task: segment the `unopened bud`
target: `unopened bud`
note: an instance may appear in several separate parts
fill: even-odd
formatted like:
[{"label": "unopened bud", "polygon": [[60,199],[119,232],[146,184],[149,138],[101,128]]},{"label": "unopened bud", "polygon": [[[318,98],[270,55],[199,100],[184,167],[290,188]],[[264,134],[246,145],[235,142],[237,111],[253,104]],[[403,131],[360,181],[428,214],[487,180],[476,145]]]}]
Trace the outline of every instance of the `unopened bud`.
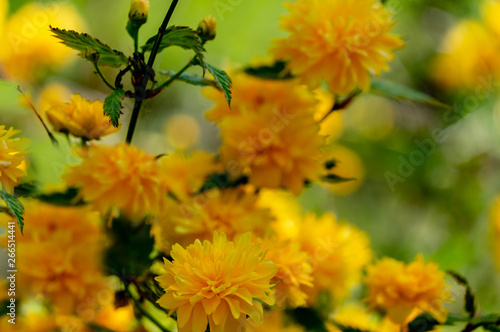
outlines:
[{"label": "unopened bud", "polygon": [[198,29],[198,33],[204,44],[204,42],[215,39],[216,34],[216,26],[217,24],[215,18],[210,15],[206,17],[199,23]]},{"label": "unopened bud", "polygon": [[99,59],[100,55],[97,50],[91,47],[87,47],[85,52],[84,54],[84,58],[94,63],[97,63]]},{"label": "unopened bud", "polygon": [[147,21],[147,17],[149,10],[150,5],[149,0],[132,0],[132,1],[129,13],[129,20],[134,24],[139,26],[143,24]]}]

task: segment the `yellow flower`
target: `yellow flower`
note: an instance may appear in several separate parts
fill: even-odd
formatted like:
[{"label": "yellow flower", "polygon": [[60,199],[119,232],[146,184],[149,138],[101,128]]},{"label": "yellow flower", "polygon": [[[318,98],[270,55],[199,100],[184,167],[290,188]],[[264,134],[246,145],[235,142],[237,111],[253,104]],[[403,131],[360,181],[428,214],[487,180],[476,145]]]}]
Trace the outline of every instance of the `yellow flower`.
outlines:
[{"label": "yellow flower", "polygon": [[217,22],[213,16],[210,15],[204,18],[203,18],[198,27],[198,33],[202,40],[203,41],[207,41],[212,40],[215,38],[216,34],[216,26]]},{"label": "yellow flower", "polygon": [[47,111],[46,116],[53,127],[55,131],[69,133],[77,137],[83,138],[87,140],[99,139],[104,136],[117,132],[119,128],[114,127],[110,122],[109,117],[103,114],[103,102],[96,100],[92,102],[82,97],[78,94],[74,94],[69,102],[61,105],[57,105]]},{"label": "yellow flower", "polygon": [[257,194],[246,194],[242,189],[211,189],[188,199],[180,201],[168,198],[161,214],[153,224],[152,232],[155,236],[158,247],[167,253],[173,244],[177,243],[183,246],[193,243],[197,239],[201,241],[212,239],[214,231],[224,233],[230,241],[236,236],[248,232],[260,236],[264,236],[266,228],[272,218],[268,211],[257,206]]},{"label": "yellow flower", "polygon": [[80,165],[70,167],[63,177],[67,185],[80,187],[79,195],[86,201],[91,203],[95,209],[104,213],[113,208],[119,208],[125,216],[134,220],[140,219],[151,213],[158,212],[166,192],[159,179],[159,168],[156,159],[136,147],[123,143],[115,146],[92,146],[80,149],[78,153],[84,159]]},{"label": "yellow flower", "polygon": [[276,284],[275,289],[276,304],[279,308],[284,307],[293,308],[306,305],[307,294],[302,289],[302,287],[313,287],[312,267],[309,261],[309,256],[304,251],[300,250],[300,244],[289,241],[280,241],[275,238],[269,238],[263,244],[263,249],[268,250],[266,258],[272,261],[278,266],[278,271],[271,282]]},{"label": "yellow flower", "polygon": [[223,171],[222,166],[217,163],[214,156],[210,153],[199,151],[195,151],[189,154],[184,153],[179,151],[159,158],[160,177],[161,181],[165,183],[171,193],[178,199],[184,200],[199,191],[208,177],[211,173]]},{"label": "yellow flower", "polygon": [[14,187],[18,183],[20,178],[25,177],[26,173],[23,166],[27,152],[25,151],[29,144],[29,140],[25,138],[11,138],[21,131],[12,129],[12,127],[6,130],[4,125],[0,125],[0,190],[3,190],[9,193],[13,193]]},{"label": "yellow flower", "polygon": [[341,195],[348,195],[354,192],[360,188],[364,181],[365,175],[365,169],[362,161],[358,155],[353,151],[343,146],[335,144],[329,146],[324,149],[325,158],[329,161],[335,160],[335,166],[327,171],[329,174],[333,174],[348,179],[353,179],[353,180],[337,183],[329,184],[334,194]]},{"label": "yellow flower", "polygon": [[0,59],[9,78],[24,81],[32,82],[43,78],[48,71],[56,69],[76,56],[73,50],[58,42],[52,35],[49,29],[49,25],[79,31],[84,27],[84,23],[72,5],[59,3],[55,5],[45,5],[38,2],[30,2],[22,7],[7,20],[5,27],[2,45],[0,52]]},{"label": "yellow flower", "polygon": [[69,88],[64,85],[57,83],[50,83],[43,88],[37,99],[37,110],[42,117],[45,117],[46,111],[52,108],[57,108],[62,107],[65,102],[69,102],[72,94]]},{"label": "yellow flower", "polygon": [[368,267],[368,273],[365,282],[369,288],[369,292],[367,300],[371,307],[384,310],[386,311],[389,318],[396,323],[401,324],[410,314],[415,308],[428,312],[440,321],[445,321],[447,312],[442,304],[449,296],[446,289],[445,276],[443,272],[439,271],[438,265],[434,263],[424,263],[422,255],[418,255],[416,260],[406,265],[403,263],[390,258],[384,258],[377,263]]},{"label": "yellow flower", "polygon": [[494,254],[498,267],[500,268],[500,196],[496,198],[496,199],[490,211],[490,217],[493,234],[493,238]]},{"label": "yellow flower", "polygon": [[157,302],[164,308],[177,312],[177,323],[179,332],[204,332],[209,324],[211,331],[216,332],[245,330],[247,314],[252,322],[261,322],[263,318],[263,308],[261,302],[273,305],[271,278],[277,273],[277,266],[265,259],[265,253],[258,244],[252,242],[251,233],[246,233],[234,242],[228,241],[225,235],[215,232],[212,243],[206,240],[202,244],[199,240],[185,248],[176,243],[171,252],[172,262],[165,259],[165,269],[166,273],[156,278],[166,292]]},{"label": "yellow flower", "polygon": [[[358,329],[364,331],[376,332],[380,332],[378,329],[379,325],[375,316],[371,313],[365,308],[359,305],[355,304],[348,304],[343,306],[336,310],[332,316],[333,321],[347,327]],[[328,330],[331,332],[342,332],[335,325],[331,323],[327,323]]]},{"label": "yellow flower", "polygon": [[498,21],[498,17],[500,14],[500,3],[496,0],[485,0],[482,6],[482,12],[483,20],[488,28],[492,31],[498,36],[500,36],[500,22]]},{"label": "yellow flower", "polygon": [[327,82],[331,91],[335,94],[346,94],[358,87],[366,91],[369,87],[370,74],[379,75],[381,71],[389,69],[387,62],[394,59],[393,51],[402,47],[404,44],[399,36],[391,35],[390,31],[395,24],[391,12],[376,0],[299,0],[286,4],[291,15],[283,18],[281,27],[290,33],[289,37],[276,40],[271,52],[277,59],[289,60],[289,69],[304,82],[314,89],[320,85],[322,79]]},{"label": "yellow flower", "polygon": [[485,84],[490,81],[491,77],[495,81],[500,75],[500,59],[498,55],[500,51],[500,44],[496,35],[482,24],[471,21],[462,21],[450,30],[444,38],[443,48],[443,54],[440,54],[435,61],[432,70],[432,76],[436,82],[447,88],[451,88],[464,87],[474,89]]},{"label": "yellow flower", "polygon": [[129,19],[135,23],[139,23],[141,25],[145,23],[149,12],[150,6],[149,0],[132,0],[131,5],[129,12]]},{"label": "yellow flower", "polygon": [[273,190],[265,189],[260,191],[259,196],[259,205],[270,210],[275,219],[271,225],[280,239],[296,239],[299,233],[299,226],[302,219],[302,212],[301,207],[295,196],[288,192],[283,190]]},{"label": "yellow flower", "polygon": [[[90,212],[87,207],[61,207],[28,200],[22,200],[25,207],[25,226],[24,236],[17,237],[16,256],[17,269],[24,272],[17,275],[18,288],[16,288],[22,296],[31,297],[40,293],[51,301],[60,313],[72,313],[80,303],[105,286],[100,263],[100,256],[103,246],[103,237],[99,226],[101,221],[97,213]],[[0,220],[4,224],[12,218],[2,214]]]},{"label": "yellow flower", "polygon": [[281,310],[273,310],[264,312],[264,318],[262,324],[248,329],[248,332],[305,332],[305,330],[302,326],[295,324],[292,321],[288,322],[286,318]]},{"label": "yellow flower", "polygon": [[314,303],[319,292],[326,290],[330,292],[336,302],[345,298],[354,284],[360,281],[362,269],[370,262],[373,253],[369,247],[369,240],[367,235],[353,226],[345,222],[338,222],[332,214],[327,213],[320,217],[310,214],[305,215],[299,226],[297,240],[301,245],[301,250],[306,252],[311,258],[311,264],[313,268],[314,288],[303,288],[309,296],[309,303]]},{"label": "yellow flower", "polygon": [[168,121],[165,127],[165,136],[169,145],[177,149],[186,149],[195,146],[199,141],[201,134],[201,130],[199,125],[196,119],[191,116],[182,114],[178,114],[171,117]]},{"label": "yellow flower", "polygon": [[230,109],[221,94],[209,95],[216,103],[215,107],[207,113],[207,118],[219,123],[223,144],[220,150],[222,160],[230,174],[236,177],[247,173],[250,177],[250,183],[260,188],[274,188],[285,187],[295,194],[300,194],[306,180],[317,180],[323,171],[322,155],[320,149],[324,139],[318,135],[319,127],[313,117],[317,101],[312,94],[294,81],[281,81],[263,80],[236,73],[233,77],[233,101]]}]

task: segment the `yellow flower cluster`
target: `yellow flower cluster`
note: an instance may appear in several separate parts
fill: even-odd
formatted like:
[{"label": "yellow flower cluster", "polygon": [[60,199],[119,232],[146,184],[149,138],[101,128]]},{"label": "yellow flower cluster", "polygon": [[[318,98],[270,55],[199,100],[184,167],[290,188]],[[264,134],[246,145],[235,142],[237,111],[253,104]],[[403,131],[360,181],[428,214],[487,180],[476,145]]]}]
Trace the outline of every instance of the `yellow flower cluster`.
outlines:
[{"label": "yellow flower cluster", "polygon": [[500,15],[500,2],[492,0],[486,0],[483,4],[482,12],[483,12],[482,22],[478,22],[470,20],[464,20],[455,25],[447,34],[444,39],[442,47],[442,53],[436,58],[431,74],[435,81],[447,89],[458,88],[476,89],[482,86],[488,85],[491,80],[497,80],[500,76],[500,61],[498,55],[500,51],[500,25],[498,22],[498,15]]},{"label": "yellow flower cluster", "polygon": [[114,127],[107,116],[103,112],[103,102],[96,100],[92,102],[75,93],[69,102],[64,104],[60,104],[53,107],[46,112],[46,116],[55,131],[72,134],[73,136],[82,138],[86,140],[90,140],[99,139],[104,136],[117,132],[119,128]]},{"label": "yellow flower cluster", "polygon": [[68,171],[64,176],[67,185],[80,187],[79,195],[86,201],[92,204],[95,209],[106,214],[110,209],[117,208],[127,217],[133,220],[138,220],[150,214],[159,211],[162,202],[166,192],[160,180],[157,159],[136,147],[123,143],[116,146],[109,146],[99,145],[81,148],[78,154],[84,159],[80,165],[70,167]]},{"label": "yellow flower cluster", "polygon": [[47,72],[53,70],[75,58],[73,52],[67,47],[59,43],[52,35],[49,29],[49,25],[82,31],[85,24],[73,6],[63,2],[56,2],[52,4],[44,4],[37,2],[29,2],[9,17],[2,28],[3,32],[2,41],[2,47],[0,51],[0,60],[6,73],[9,78],[26,82],[36,81],[44,77]]},{"label": "yellow flower cluster", "polygon": [[317,180],[323,171],[320,147],[325,141],[319,134],[319,126],[313,118],[317,101],[312,93],[295,81],[282,81],[264,80],[237,73],[232,76],[233,84],[233,99],[231,108],[228,107],[223,95],[210,90],[205,94],[217,104],[205,116],[219,125],[223,144],[219,151],[226,169],[233,176],[249,175],[251,183],[257,187],[270,188],[284,187],[296,194],[302,192],[305,180]]},{"label": "yellow flower cluster", "polygon": [[25,158],[27,154],[26,149],[30,143],[28,139],[24,138],[13,138],[13,136],[20,132],[11,128],[6,130],[4,125],[0,125],[0,190],[4,190],[8,193],[12,193],[16,184],[19,182],[19,179],[26,176],[25,167]]},{"label": "yellow flower cluster", "polygon": [[319,86],[322,80],[326,81],[331,91],[335,94],[347,94],[357,87],[368,91],[370,80],[370,75],[379,75],[381,71],[389,69],[387,63],[394,59],[393,52],[404,45],[400,37],[389,33],[395,24],[391,12],[387,9],[377,0],[297,0],[299,1],[286,3],[290,14],[282,19],[282,28],[290,33],[289,38],[277,39],[271,51],[275,58],[289,60],[289,70],[313,89]]},{"label": "yellow flower cluster", "polygon": [[388,317],[394,322],[400,324],[416,309],[428,312],[440,321],[445,321],[447,312],[442,303],[447,300],[449,296],[444,278],[444,273],[440,271],[438,265],[434,263],[429,263],[425,264],[421,255],[418,255],[416,260],[406,265],[403,263],[390,258],[384,258],[377,263],[368,267],[368,273],[365,282],[369,288],[369,292],[367,300],[371,307],[384,310],[386,311]]},{"label": "yellow flower cluster", "polygon": [[[50,205],[35,201],[23,200],[25,208],[25,223],[30,227],[23,236],[16,238],[17,244],[16,259],[17,269],[23,272],[18,274],[19,290],[23,295],[30,296],[41,294],[51,301],[60,313],[70,314],[74,312],[78,304],[94,294],[105,286],[100,263],[100,254],[104,244],[101,232],[99,215],[90,211],[85,207],[63,207]],[[5,226],[10,217],[1,213],[0,219]]]},{"label": "yellow flower cluster", "polygon": [[171,252],[172,262],[165,259],[165,273],[156,278],[166,293],[157,301],[161,306],[177,314],[177,324],[179,332],[204,332],[210,325],[210,330],[215,332],[244,330],[247,325],[247,315],[250,322],[261,322],[263,318],[263,309],[261,301],[270,305],[273,304],[271,280],[277,272],[277,266],[270,261],[265,259],[265,253],[257,243],[253,242],[250,233],[246,233],[233,242],[227,240],[225,235],[215,232],[212,242],[206,240],[202,243],[198,240],[194,243],[184,248],[178,244],[174,245]]}]

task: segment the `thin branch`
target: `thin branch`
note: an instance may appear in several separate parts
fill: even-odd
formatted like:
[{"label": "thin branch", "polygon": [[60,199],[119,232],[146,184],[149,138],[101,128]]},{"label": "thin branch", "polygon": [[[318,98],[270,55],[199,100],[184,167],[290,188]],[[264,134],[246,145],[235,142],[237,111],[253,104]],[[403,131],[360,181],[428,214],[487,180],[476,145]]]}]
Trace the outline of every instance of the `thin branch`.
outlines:
[{"label": "thin branch", "polygon": [[194,58],[188,63],[180,70],[169,79],[165,82],[160,85],[151,91],[153,92],[160,91],[171,84],[174,81],[178,78],[192,65]]},{"label": "thin branch", "polygon": [[111,85],[105,78],[101,72],[97,64],[97,62],[95,62],[93,63],[97,73],[103,81],[108,87],[114,91],[116,88]]},{"label": "thin branch", "polygon": [[357,89],[356,89],[349,95],[343,100],[339,103],[336,102],[328,113],[323,116],[319,122],[320,123],[322,122],[330,115],[335,111],[345,109],[354,99],[356,97],[361,93],[361,90]]}]

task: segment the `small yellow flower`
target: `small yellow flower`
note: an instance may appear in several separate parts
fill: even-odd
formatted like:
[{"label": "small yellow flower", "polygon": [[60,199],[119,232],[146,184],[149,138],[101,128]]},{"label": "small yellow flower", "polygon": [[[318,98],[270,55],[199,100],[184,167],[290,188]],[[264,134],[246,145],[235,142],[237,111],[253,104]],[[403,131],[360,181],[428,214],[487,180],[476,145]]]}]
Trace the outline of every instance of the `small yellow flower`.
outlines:
[{"label": "small yellow flower", "polygon": [[276,305],[281,308],[285,307],[289,308],[293,308],[306,305],[307,294],[302,289],[302,287],[313,287],[312,267],[309,261],[309,255],[300,249],[300,244],[289,241],[280,241],[275,238],[270,238],[263,242],[263,248],[268,251],[266,258],[272,261],[278,266],[278,271],[271,282],[276,284],[275,289]]},{"label": "small yellow flower", "polygon": [[92,102],[82,97],[78,94],[74,94],[69,102],[61,105],[57,105],[47,111],[46,116],[53,127],[55,131],[69,133],[74,136],[83,138],[87,140],[99,139],[104,136],[117,132],[119,128],[114,127],[110,122],[109,117],[103,114],[103,102],[96,100]]},{"label": "small yellow flower", "polygon": [[352,286],[360,281],[362,270],[370,261],[372,257],[372,252],[369,246],[369,239],[367,235],[353,226],[345,222],[340,222],[331,214],[327,213],[320,217],[310,214],[305,215],[299,224],[297,240],[301,245],[301,250],[305,252],[310,256],[313,269],[314,288],[303,288],[309,296],[308,303],[314,303],[319,293],[325,290],[329,291],[335,301],[340,301],[347,296]]},{"label": "small yellow flower", "polygon": [[80,195],[85,201],[90,202],[97,211],[105,213],[114,208],[118,208],[125,216],[134,220],[140,219],[151,213],[159,211],[163,198],[166,194],[166,190],[159,179],[159,168],[156,159],[136,147],[123,143],[116,146],[93,146],[79,149],[79,155],[84,159],[80,165],[70,167],[63,176],[68,186],[80,186]]},{"label": "small yellow flower", "polygon": [[215,332],[232,331],[244,331],[247,324],[247,314],[250,322],[261,322],[263,318],[263,308],[260,301],[272,305],[273,303],[271,278],[276,274],[278,267],[270,261],[265,260],[265,252],[261,249],[259,244],[253,242],[250,233],[246,233],[234,242],[227,241],[225,235],[215,232],[213,238],[213,243],[206,240],[202,244],[199,240],[185,248],[178,244],[174,245],[171,252],[172,262],[165,259],[165,268],[166,273],[156,278],[166,292],[158,301],[159,305],[171,312],[176,311],[177,315],[177,324],[179,332],[204,332],[210,325],[210,330]]},{"label": "small yellow flower", "polygon": [[197,239],[201,241],[212,239],[214,231],[224,233],[230,241],[236,236],[248,232],[260,236],[264,236],[266,228],[272,218],[269,212],[265,209],[257,207],[257,194],[247,194],[241,189],[212,189],[200,194],[181,201],[168,198],[162,209],[163,211],[153,224],[152,232],[155,236],[157,246],[167,253],[173,244],[177,243],[183,246],[193,243]]},{"label": "small yellow flower", "polygon": [[12,79],[28,82],[35,82],[44,77],[49,71],[54,70],[72,59],[76,59],[74,51],[58,42],[49,29],[49,25],[79,31],[84,30],[84,22],[72,5],[65,3],[58,3],[57,5],[43,4],[39,2],[29,2],[12,15],[6,22],[0,52],[0,59],[8,77]]},{"label": "small yellow flower", "polygon": [[12,127],[6,130],[4,125],[0,125],[0,190],[3,190],[9,193],[13,193],[14,187],[18,183],[20,178],[25,177],[26,173],[24,167],[24,163],[27,152],[25,151],[29,144],[29,140],[25,138],[11,138],[21,131],[12,129]]},{"label": "small yellow flower", "polygon": [[[58,312],[66,314],[74,313],[80,303],[105,287],[103,273],[100,263],[100,255],[104,244],[100,226],[101,221],[98,213],[90,212],[87,207],[64,207],[51,205],[29,200],[22,200],[25,207],[25,223],[30,227],[25,227],[24,236],[17,237],[16,255],[17,269],[24,271],[18,275],[18,291],[21,296],[32,297],[40,294],[51,301],[55,306]],[[0,217],[0,222],[3,226],[12,219],[3,213]]]},{"label": "small yellow flower", "polygon": [[403,263],[390,258],[384,258],[377,263],[368,267],[368,273],[365,282],[369,288],[369,292],[367,300],[371,307],[387,311],[387,316],[394,322],[399,324],[403,323],[410,314],[416,308],[431,314],[440,321],[445,321],[447,312],[442,303],[447,300],[449,296],[444,278],[445,274],[439,270],[438,264],[432,263],[424,263],[422,255],[418,255],[416,260],[406,265]]},{"label": "small yellow flower", "polygon": [[233,74],[233,100],[230,109],[220,93],[209,92],[206,94],[216,102],[215,107],[207,112],[207,118],[219,124],[223,144],[219,151],[223,162],[230,174],[236,177],[245,174],[249,175],[250,183],[259,188],[275,188],[284,187],[296,194],[302,192],[305,180],[317,180],[323,172],[322,156],[320,148],[324,141],[323,137],[319,136],[319,126],[313,118],[317,101],[312,93],[295,81],[281,81],[263,80],[242,74]]},{"label": "small yellow flower", "polygon": [[318,87],[323,79],[327,82],[331,91],[335,94],[346,94],[358,87],[366,91],[369,87],[370,75],[379,75],[381,71],[390,69],[386,63],[394,59],[393,52],[405,45],[400,37],[389,33],[395,23],[392,19],[392,13],[376,0],[299,0],[286,4],[291,15],[283,18],[281,27],[290,33],[289,38],[277,39],[271,53],[278,59],[289,60],[289,69],[313,89]]}]

